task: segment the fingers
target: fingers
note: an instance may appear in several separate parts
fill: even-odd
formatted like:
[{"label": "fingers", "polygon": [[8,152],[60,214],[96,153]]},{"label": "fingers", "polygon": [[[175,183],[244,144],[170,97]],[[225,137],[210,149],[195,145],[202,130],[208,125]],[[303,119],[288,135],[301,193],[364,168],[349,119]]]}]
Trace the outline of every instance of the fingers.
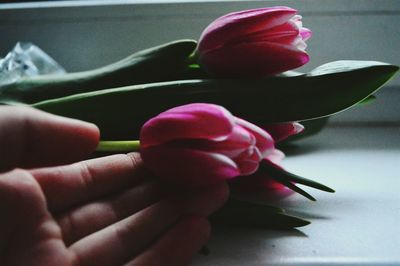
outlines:
[{"label": "fingers", "polygon": [[44,196],[37,181],[30,175],[28,171],[17,169],[0,175],[0,262],[1,265],[61,265],[69,265],[68,260],[71,253],[66,248],[62,240],[61,231],[46,208],[46,201]]},{"label": "fingers", "polygon": [[53,211],[60,212],[77,204],[81,204],[115,192],[119,190],[123,190],[141,182],[150,176],[145,169],[138,153],[133,153],[128,155],[122,154],[89,160],[65,166],[50,168],[36,169],[31,171],[32,175],[37,179],[43,190],[47,200],[49,208]]},{"label": "fingers", "polygon": [[194,216],[183,219],[177,224],[159,240],[155,244],[151,246],[144,252],[125,265],[128,266],[139,266],[144,265],[161,266],[166,265],[183,266],[188,265],[192,258],[208,241],[210,233],[210,224],[203,218]]},{"label": "fingers", "polygon": [[28,168],[35,167],[61,164],[81,160],[89,154],[94,151],[98,143],[99,137],[99,130],[95,125],[76,120],[59,117],[32,108],[24,107],[1,106],[0,109],[0,156],[2,159],[0,162],[0,173],[16,167]]},{"label": "fingers", "polygon": [[[39,249],[44,246],[36,247],[34,243],[40,239],[53,239],[58,243],[62,243],[60,231],[54,222],[50,221],[50,215],[46,209],[46,201],[38,183],[28,172],[24,170],[17,169],[0,175],[0,239],[1,261],[8,265],[25,265],[21,261],[27,258],[25,256],[32,249]],[[20,263],[13,263],[13,260],[21,260]]]},{"label": "fingers", "polygon": [[63,214],[57,219],[62,231],[63,238],[67,246],[76,241],[88,235],[108,226],[137,212],[160,200],[161,196],[160,187],[152,181],[148,183],[145,183],[127,190],[119,194],[100,201],[90,203],[74,209]]},{"label": "fingers", "polygon": [[71,251],[75,253],[80,263],[84,265],[96,265],[100,261],[105,265],[114,265],[122,263],[137,255],[153,243],[182,217],[188,214],[196,214],[202,216],[207,216],[223,205],[228,197],[227,184],[220,184],[220,185],[200,191],[191,192],[190,197],[186,196],[178,196],[172,199],[163,200],[127,218],[107,227],[102,230],[88,236],[70,246]]},{"label": "fingers", "polygon": [[[15,235],[21,231],[15,231],[16,226],[31,228],[35,226],[42,221],[44,217],[48,215],[46,211],[45,200],[39,185],[33,177],[28,172],[18,169],[0,175],[0,211],[1,215],[0,224],[0,240],[8,239],[9,234],[13,233]],[[0,241],[0,243],[4,243],[4,241]]]}]

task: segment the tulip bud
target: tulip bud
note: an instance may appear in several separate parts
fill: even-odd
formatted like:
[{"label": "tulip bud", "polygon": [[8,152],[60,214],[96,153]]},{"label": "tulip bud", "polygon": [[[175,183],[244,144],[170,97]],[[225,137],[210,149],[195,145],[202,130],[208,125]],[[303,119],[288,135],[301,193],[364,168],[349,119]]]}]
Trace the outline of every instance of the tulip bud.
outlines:
[{"label": "tulip bud", "polygon": [[302,27],[301,16],[296,14],[297,10],[287,7],[268,7],[248,10],[230,13],[215,20],[204,30],[200,38],[197,50],[200,64],[203,68],[211,74],[224,77],[262,77],[276,74],[299,67],[303,65],[309,61],[309,56],[305,51],[306,45],[305,41],[311,36],[311,30]]},{"label": "tulip bud", "polygon": [[274,150],[274,141],[268,133],[260,128],[248,122],[234,116],[224,108],[218,105],[197,103],[176,107],[166,111],[151,119],[144,124],[140,133],[140,140],[141,144],[140,151],[145,164],[152,172],[169,183],[192,187],[199,186],[204,186],[243,175],[250,175],[258,169],[259,162]]}]

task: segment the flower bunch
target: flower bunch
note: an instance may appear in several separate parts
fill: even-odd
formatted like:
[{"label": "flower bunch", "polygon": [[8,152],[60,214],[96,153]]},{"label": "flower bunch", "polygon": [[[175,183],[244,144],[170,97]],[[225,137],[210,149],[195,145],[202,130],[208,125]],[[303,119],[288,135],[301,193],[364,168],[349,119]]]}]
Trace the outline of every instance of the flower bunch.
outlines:
[{"label": "flower bunch", "polygon": [[[310,136],[321,129],[329,116],[374,98],[373,94],[398,71],[399,67],[382,62],[341,60],[319,66],[308,73],[286,72],[306,64],[311,59],[306,50],[306,42],[311,36],[311,30],[303,26],[301,17],[294,8],[278,6],[233,12],[218,18],[205,28],[198,41],[190,40],[178,40],[140,51],[118,62],[93,70],[82,72],[24,78],[5,84],[0,84],[0,104],[26,104],[51,113],[92,122],[100,128],[103,141],[99,144],[98,151],[117,152],[140,151],[146,166],[162,180],[175,186],[205,186],[220,180],[228,180],[233,191],[249,188],[249,194],[258,189],[266,191],[287,188],[315,201],[311,195],[297,186],[299,184],[329,192],[334,190],[315,181],[298,176],[283,169],[280,163],[285,154],[275,148],[279,142],[296,140],[291,135],[301,137]],[[290,228],[309,224],[305,220],[284,214],[281,209],[266,204],[238,201],[233,193],[229,203],[214,216],[215,220],[232,223]]]}]

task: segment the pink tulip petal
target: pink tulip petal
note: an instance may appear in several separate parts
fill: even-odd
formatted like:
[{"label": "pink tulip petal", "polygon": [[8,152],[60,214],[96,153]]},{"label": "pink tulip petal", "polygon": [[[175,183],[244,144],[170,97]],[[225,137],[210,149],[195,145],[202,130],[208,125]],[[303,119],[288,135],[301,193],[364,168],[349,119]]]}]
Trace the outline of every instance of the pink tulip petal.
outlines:
[{"label": "pink tulip petal", "polygon": [[215,75],[224,76],[255,77],[272,75],[302,66],[309,61],[309,57],[307,53],[291,46],[268,42],[254,42],[250,43],[244,43],[212,51],[201,56],[200,61],[207,71]]},{"label": "pink tulip petal", "polygon": [[242,176],[247,176],[252,174],[256,172],[259,166],[259,162],[257,162],[253,160],[242,160],[244,161],[240,161],[238,165],[239,169],[241,169],[240,174]]},{"label": "pink tulip petal", "polygon": [[203,32],[200,38],[198,50],[202,53],[219,48],[226,43],[230,42],[240,36],[245,36],[253,32],[256,32],[265,29],[271,28],[284,23],[296,14],[297,10],[287,7],[275,7],[271,8],[262,8],[230,13],[217,19],[208,26]]},{"label": "pink tulip petal", "polygon": [[303,41],[307,41],[312,35],[312,31],[310,29],[302,27],[300,31],[300,34],[303,40]]},{"label": "pink tulip petal", "polygon": [[248,175],[252,174],[258,170],[259,164],[262,159],[262,156],[260,152],[257,147],[251,147],[245,152],[244,152],[239,156],[235,158],[234,159],[240,170],[241,175]]},{"label": "pink tulip petal", "polygon": [[249,19],[258,18],[261,16],[263,16],[272,12],[274,13],[282,11],[289,11],[293,13],[294,14],[298,11],[294,9],[286,6],[276,6],[272,7],[258,8],[245,10],[234,12],[229,13],[215,20],[222,20],[230,18],[238,19],[240,20],[245,19]]},{"label": "pink tulip petal", "polygon": [[264,130],[255,125],[248,122],[242,119],[238,118],[236,118],[236,123],[252,133],[255,136],[256,140],[256,146],[258,149],[262,157],[264,157],[270,153],[274,148],[274,142],[272,137]]},{"label": "pink tulip petal", "polygon": [[305,52],[305,50],[307,47],[307,45],[303,40],[300,35],[297,37],[296,37],[292,44],[295,47],[299,50]]},{"label": "pink tulip petal", "polygon": [[170,183],[188,187],[195,187],[208,185],[216,183],[222,180],[229,179],[240,175],[240,172],[235,162],[228,157],[220,154],[188,149],[171,147],[164,145],[163,145],[141,149],[141,155],[145,164],[153,173],[161,178],[165,181]]},{"label": "pink tulip petal", "polygon": [[273,163],[274,166],[280,166],[277,168],[281,168],[280,165],[282,161],[285,157],[285,154],[281,151],[277,149],[274,149],[265,159],[269,164]]},{"label": "pink tulip petal", "polygon": [[198,104],[190,104],[173,108],[162,113],[146,122],[142,129],[140,134],[141,146],[144,147],[155,145],[178,139],[200,139],[221,140],[226,138],[232,130],[234,125],[234,118],[226,109],[218,105],[197,103]]},{"label": "pink tulip petal", "polygon": [[270,124],[262,127],[264,129],[271,135],[275,142],[279,142],[287,138],[292,135],[298,134],[304,130],[304,126],[299,123],[295,122],[291,123]]},{"label": "pink tulip petal", "polygon": [[260,42],[264,41],[269,42],[274,42],[284,44],[288,44],[288,45],[292,44],[296,37],[299,36],[300,31],[296,24],[290,21],[269,29],[258,31],[260,32],[255,32],[246,36],[242,36],[242,38],[238,39],[238,44],[240,41],[245,42]]},{"label": "pink tulip petal", "polygon": [[252,134],[247,130],[240,126],[235,125],[232,132],[226,139],[219,141],[218,140],[214,141],[206,141],[202,143],[198,148],[204,151],[210,151],[220,153],[233,158],[238,156],[249,149],[249,147],[256,145],[256,139],[253,134]]},{"label": "pink tulip petal", "polygon": [[294,22],[298,25],[298,28],[301,28],[303,26],[302,21],[302,16],[297,14],[290,19],[290,20]]},{"label": "pink tulip petal", "polygon": [[305,127],[301,124],[297,122],[293,122],[292,125],[294,128],[294,130],[292,131],[294,134],[298,134],[304,131]]}]

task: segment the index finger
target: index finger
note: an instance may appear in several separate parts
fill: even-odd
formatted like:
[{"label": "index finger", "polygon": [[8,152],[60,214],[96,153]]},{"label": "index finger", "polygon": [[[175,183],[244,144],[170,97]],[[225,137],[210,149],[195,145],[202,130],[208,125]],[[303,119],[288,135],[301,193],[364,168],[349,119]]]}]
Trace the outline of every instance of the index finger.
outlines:
[{"label": "index finger", "polygon": [[0,111],[0,173],[17,167],[26,168],[64,164],[76,161],[83,159],[96,149],[99,139],[99,130],[95,125],[81,121],[52,115],[29,107],[1,106]]},{"label": "index finger", "polygon": [[40,185],[46,197],[48,206],[52,211],[59,212],[78,204],[82,204],[132,187],[152,178],[152,177],[145,168],[138,152],[129,154],[119,154],[83,161],[69,165],[47,168],[34,169],[30,171]]}]

